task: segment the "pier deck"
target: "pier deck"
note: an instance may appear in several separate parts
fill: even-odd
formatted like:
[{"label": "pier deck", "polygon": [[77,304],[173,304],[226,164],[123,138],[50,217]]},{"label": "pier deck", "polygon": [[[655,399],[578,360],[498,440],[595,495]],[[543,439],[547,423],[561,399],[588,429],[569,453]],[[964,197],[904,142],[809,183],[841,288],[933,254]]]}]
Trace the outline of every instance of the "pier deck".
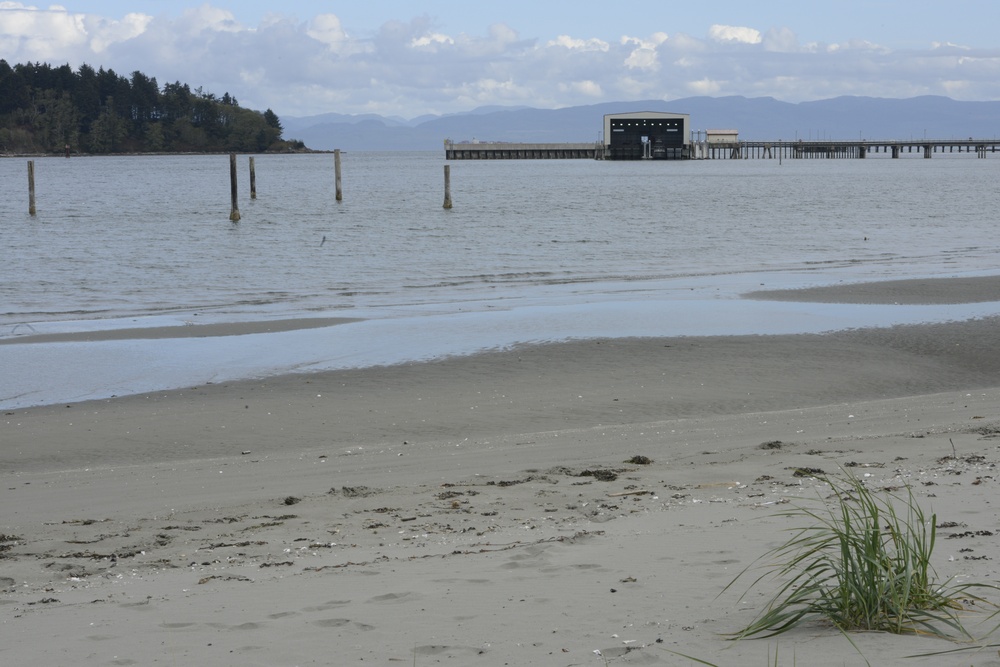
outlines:
[{"label": "pier deck", "polygon": [[898,159],[904,154],[914,153],[930,159],[935,153],[975,153],[977,158],[986,158],[988,153],[996,153],[1000,143],[998,139],[969,139],[934,140],[930,139],[873,141],[869,140],[849,141],[742,141],[731,143],[711,143],[701,142],[693,145],[692,154],[701,159],[806,159],[851,158],[862,159],[871,154],[885,154]]},{"label": "pier deck", "polygon": [[604,147],[599,143],[459,143],[445,142],[446,160],[515,159],[602,159]]}]

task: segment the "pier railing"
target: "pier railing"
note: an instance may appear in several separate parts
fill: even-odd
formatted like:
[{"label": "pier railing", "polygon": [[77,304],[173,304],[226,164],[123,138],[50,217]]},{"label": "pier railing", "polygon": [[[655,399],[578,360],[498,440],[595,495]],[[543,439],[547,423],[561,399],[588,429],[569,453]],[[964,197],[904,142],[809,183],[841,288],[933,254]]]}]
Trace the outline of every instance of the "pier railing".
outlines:
[{"label": "pier railing", "polygon": [[[941,139],[831,141],[793,140],[718,142],[699,141],[684,145],[683,157],[697,159],[812,159],[847,158],[863,159],[871,155],[882,154],[896,158],[909,154],[930,158],[937,153],[974,153],[978,159],[999,151],[1000,139],[970,139]],[[563,159],[613,159],[601,141],[590,143],[456,143],[445,141],[445,157],[449,160]]]}]

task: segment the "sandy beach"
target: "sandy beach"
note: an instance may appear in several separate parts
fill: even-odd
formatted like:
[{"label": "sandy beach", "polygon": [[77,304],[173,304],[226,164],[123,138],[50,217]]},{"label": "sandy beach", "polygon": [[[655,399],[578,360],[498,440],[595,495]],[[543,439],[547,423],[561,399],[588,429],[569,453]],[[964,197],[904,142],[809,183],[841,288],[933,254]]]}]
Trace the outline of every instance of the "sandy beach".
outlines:
[{"label": "sandy beach", "polygon": [[[998,582],[996,485],[1000,440],[1000,318],[804,335],[608,339],[539,345],[438,361],[247,380],[102,400],[4,411],[0,424],[0,660],[5,664],[139,665],[697,665],[678,653],[719,665],[1000,665],[997,649],[910,659],[906,656],[962,647],[940,639],[867,633],[845,636],[825,625],[809,625],[772,640],[726,640],[762,608],[768,589],[722,591],[732,578],[797,527],[775,512],[829,495],[821,475],[857,474],[873,489],[911,490],[940,526],[934,564],[940,579]],[[857,303],[960,303],[1000,301],[1000,277],[848,285],[751,297]],[[966,620],[973,631],[992,627],[980,609],[970,608]]]}]

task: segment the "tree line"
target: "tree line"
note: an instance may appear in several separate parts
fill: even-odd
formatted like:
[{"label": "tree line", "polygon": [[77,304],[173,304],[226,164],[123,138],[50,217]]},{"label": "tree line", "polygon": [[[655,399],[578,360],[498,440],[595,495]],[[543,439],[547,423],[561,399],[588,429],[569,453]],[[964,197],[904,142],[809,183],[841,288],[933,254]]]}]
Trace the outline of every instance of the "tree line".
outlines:
[{"label": "tree line", "polygon": [[148,152],[249,152],[304,150],[302,141],[283,141],[281,121],[271,109],[261,112],[240,107],[236,99],[227,92],[220,99],[211,93],[176,82],[159,86],[155,78],[136,70],[127,78],[110,69],[97,69],[85,64],[74,70],[67,64],[57,67],[42,63],[9,64],[0,58],[0,153],[39,153],[71,151],[98,154]]}]

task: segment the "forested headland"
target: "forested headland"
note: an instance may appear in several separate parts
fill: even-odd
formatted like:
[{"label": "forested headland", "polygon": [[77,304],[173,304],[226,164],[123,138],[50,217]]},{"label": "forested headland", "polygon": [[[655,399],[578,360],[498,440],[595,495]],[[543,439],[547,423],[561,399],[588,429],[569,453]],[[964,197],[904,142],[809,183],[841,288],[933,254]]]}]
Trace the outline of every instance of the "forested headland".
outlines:
[{"label": "forested headland", "polygon": [[68,64],[56,67],[44,63],[10,64],[0,58],[0,154],[61,153],[65,151],[97,154],[179,152],[282,152],[306,149],[301,141],[283,141],[281,121],[271,109],[261,112],[240,107],[237,100],[226,92],[221,96],[178,82],[164,84],[161,89],[155,78],[134,70],[127,78],[110,69],[97,69],[85,64],[74,71]]}]

